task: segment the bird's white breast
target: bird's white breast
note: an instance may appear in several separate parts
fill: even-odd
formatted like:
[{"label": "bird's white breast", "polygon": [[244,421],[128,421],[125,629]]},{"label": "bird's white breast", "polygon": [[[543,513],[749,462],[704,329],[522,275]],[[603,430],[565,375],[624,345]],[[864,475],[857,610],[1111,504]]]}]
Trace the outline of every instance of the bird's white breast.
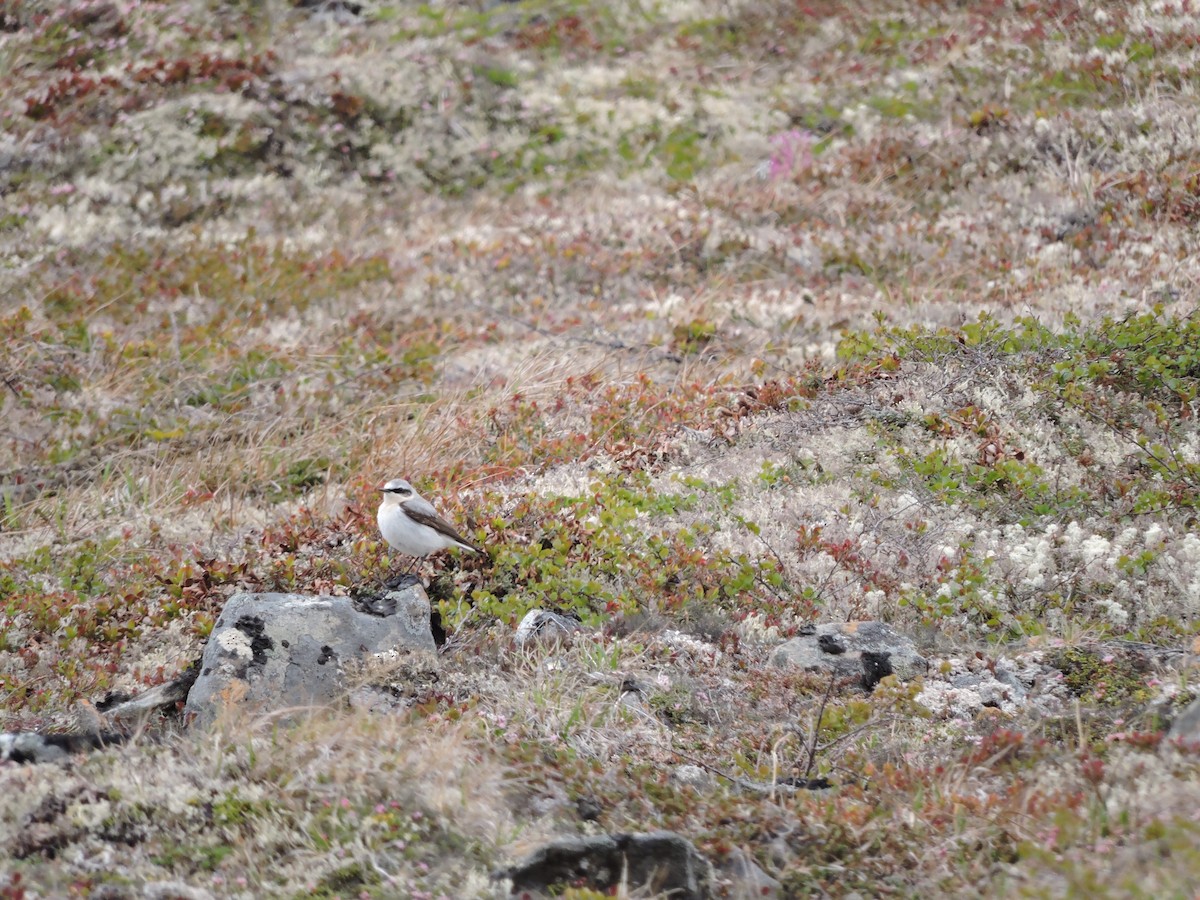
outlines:
[{"label": "bird's white breast", "polygon": [[380,530],[387,543],[400,553],[412,556],[425,556],[456,544],[437,531],[409,518],[400,505],[381,506],[378,512],[377,519]]}]

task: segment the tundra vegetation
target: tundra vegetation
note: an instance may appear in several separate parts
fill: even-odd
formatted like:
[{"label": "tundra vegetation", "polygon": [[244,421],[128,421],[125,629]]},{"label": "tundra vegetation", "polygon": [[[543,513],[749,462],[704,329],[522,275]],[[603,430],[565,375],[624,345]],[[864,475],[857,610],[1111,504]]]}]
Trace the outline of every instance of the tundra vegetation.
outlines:
[{"label": "tundra vegetation", "polygon": [[[739,849],[782,883],[783,896],[1186,896],[1200,879],[1197,757],[1163,739],[1164,724],[1195,695],[1187,654],[1157,669],[1113,647],[1195,648],[1200,590],[1200,315],[1200,9],[1184,0],[937,3],[920,0],[391,2],[32,0],[0,3],[0,708],[4,731],[74,729],[79,703],[162,684],[195,661],[225,599],[236,590],[347,593],[372,589],[394,566],[373,525],[378,484],[404,474],[490,555],[432,560],[422,567],[449,638],[432,672],[377,663],[359,677],[408,693],[392,715],[333,709],[289,723],[233,713],[208,735],[163,721],[127,745],[55,766],[0,768],[3,896],[114,896],[152,882],[188,884],[220,896],[489,896],[488,874],[553,835],[675,829],[719,864]],[[1066,703],[941,716],[919,702],[923,684],[886,680],[872,693],[766,663],[771,646],[812,622],[879,619],[916,638],[940,672],[1017,657],[1047,667]],[[535,606],[579,615],[588,630],[569,645],[513,650],[512,627]],[[748,792],[739,784],[822,775],[834,788]],[[701,761],[715,777],[707,789],[679,784],[672,771]],[[631,682],[647,702],[619,702]]]}]

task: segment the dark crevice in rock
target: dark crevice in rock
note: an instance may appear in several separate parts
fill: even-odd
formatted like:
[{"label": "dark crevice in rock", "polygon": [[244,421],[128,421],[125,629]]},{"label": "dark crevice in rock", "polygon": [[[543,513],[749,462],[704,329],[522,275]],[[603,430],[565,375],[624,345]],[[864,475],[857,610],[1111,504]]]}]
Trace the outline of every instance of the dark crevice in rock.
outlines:
[{"label": "dark crevice in rock", "polygon": [[893,674],[893,668],[890,660],[891,652],[863,651],[862,656],[863,673],[862,680],[862,686],[867,692],[871,692],[883,678]]},{"label": "dark crevice in rock", "polygon": [[440,648],[445,645],[448,636],[442,623],[440,612],[435,609],[431,610],[430,623],[432,636],[436,647]]}]

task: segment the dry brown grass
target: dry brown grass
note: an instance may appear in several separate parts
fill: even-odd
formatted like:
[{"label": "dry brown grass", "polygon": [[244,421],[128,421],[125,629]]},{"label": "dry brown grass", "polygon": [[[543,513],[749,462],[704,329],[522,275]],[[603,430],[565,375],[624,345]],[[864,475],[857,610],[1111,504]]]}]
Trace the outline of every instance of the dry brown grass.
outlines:
[{"label": "dry brown grass", "polygon": [[[69,726],[75,701],[157,684],[194,659],[223,600],[236,589],[347,592],[379,579],[389,560],[373,528],[374,487],[405,473],[490,547],[492,559],[438,562],[437,603],[457,632],[435,670],[405,664],[362,676],[400,691],[392,715],[328,710],[296,721],[232,720],[208,736],[164,733],[59,769],[5,768],[0,835],[25,850],[4,866],[47,895],[103,890],[96,858],[133,884],[173,879],[223,895],[489,894],[485,873],[556,832],[677,828],[719,862],[741,847],[795,894],[1182,895],[1194,879],[1193,757],[1153,747],[1164,714],[1190,697],[1189,659],[1146,672],[1103,649],[1119,636],[1188,647],[1196,634],[1200,449],[1195,438],[1198,136],[1188,105],[1197,15],[1148,4],[989,6],[889,2],[650,6],[635,4],[412,8],[374,2],[349,21],[318,20],[288,3],[24,4],[0,47],[0,479],[0,674],[5,728]],[[886,618],[959,667],[1005,658],[1042,673],[1023,703],[930,721],[905,688],[831,693],[815,764],[807,752],[826,683],[763,665],[769,646],[810,619]],[[568,647],[513,653],[508,628],[535,604],[577,611],[598,631]],[[840,784],[830,793],[748,790],[812,768]],[[675,783],[673,768],[696,758],[720,773],[706,791]],[[579,800],[598,803],[599,820],[580,821]],[[667,637],[673,626],[693,629],[699,644]]]}]

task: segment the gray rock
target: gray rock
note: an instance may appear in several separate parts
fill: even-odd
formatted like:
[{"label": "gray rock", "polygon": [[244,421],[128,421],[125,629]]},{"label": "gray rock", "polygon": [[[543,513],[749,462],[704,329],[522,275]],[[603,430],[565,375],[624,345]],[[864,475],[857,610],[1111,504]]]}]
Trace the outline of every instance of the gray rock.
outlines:
[{"label": "gray rock", "polygon": [[110,697],[107,701],[97,704],[96,710],[110,722],[120,724],[146,721],[156,714],[174,709],[179,702],[185,701],[195,681],[199,671],[198,663],[193,663],[172,681],[164,683],[134,696]]},{"label": "gray rock", "polygon": [[1060,685],[1062,677],[1061,672],[1043,664],[1041,650],[1015,657],[1005,657],[989,660],[981,656],[971,655],[934,660],[921,692],[914,699],[936,717],[951,719],[972,719],[986,708],[995,709],[1012,716],[1023,709],[1033,709],[1046,716],[1061,715],[1064,700],[1069,699]]},{"label": "gray rock", "polygon": [[159,881],[145,884],[142,889],[141,894],[142,900],[213,900],[214,895],[203,888],[193,886],[181,881]]},{"label": "gray rock", "polygon": [[131,735],[133,726],[140,726],[160,713],[172,710],[185,698],[196,677],[196,666],[189,666],[179,677],[133,697],[126,695],[112,695],[94,706],[89,703],[79,703],[80,728],[77,732],[57,733],[21,732],[0,734],[0,761],[37,764],[63,761],[74,755],[123,744]]},{"label": "gray rock", "polygon": [[516,630],[515,639],[518,646],[525,646],[533,642],[552,642],[566,639],[583,628],[578,620],[555,613],[538,609],[528,611]]},{"label": "gray rock", "polygon": [[882,678],[892,673],[905,682],[928,671],[928,662],[916,652],[915,646],[909,638],[886,625],[875,621],[820,624],[775,648],[770,657],[772,663],[779,666],[793,665],[811,671],[826,673],[842,678],[859,677],[869,691]]},{"label": "gray rock", "polygon": [[511,879],[511,893],[532,892],[547,894],[567,886],[585,887],[608,893],[624,883],[632,895],[665,895],[677,900],[705,900],[713,896],[713,867],[686,838],[672,832],[660,831],[643,834],[620,834],[565,838],[538,849],[514,866],[497,874],[496,879]]},{"label": "gray rock", "polygon": [[672,771],[671,777],[673,781],[682,786],[688,786],[700,791],[705,791],[713,787],[715,780],[707,771],[699,766],[691,764],[683,764],[675,767]]},{"label": "gray rock", "polygon": [[35,732],[0,733],[0,760],[13,762],[38,764],[64,761],[76,753],[82,753],[122,743],[126,737],[118,733],[104,734],[44,734]]},{"label": "gray rock", "polygon": [[621,707],[635,713],[646,715],[651,715],[649,707],[644,696],[641,692],[634,690],[624,691],[619,696],[618,703]]},{"label": "gray rock", "polygon": [[1189,748],[1200,747],[1200,699],[1196,699],[1181,711],[1172,723],[1167,735],[1168,740],[1178,742]]},{"label": "gray rock", "polygon": [[430,627],[430,604],[420,585],[389,593],[380,602],[367,605],[347,597],[239,593],[228,599],[202,655],[200,673],[188,696],[186,711],[195,715],[196,724],[212,723],[224,702],[245,703],[265,710],[328,704],[342,700],[345,693],[342,678],[344,662],[400,647],[431,652],[436,650]]},{"label": "gray rock", "polygon": [[980,706],[1012,711],[1016,709],[1025,698],[1027,692],[1018,684],[1019,691],[1015,691],[1012,685],[989,672],[983,672],[949,677],[949,684],[955,689],[961,691],[971,691],[978,696]]},{"label": "gray rock", "polygon": [[1008,689],[1009,695],[1016,704],[1023,704],[1028,696],[1028,691],[1018,674],[1007,667],[1003,660],[996,667],[994,676],[997,681]]},{"label": "gray rock", "polygon": [[727,896],[740,899],[780,897],[782,887],[781,883],[769,875],[744,851],[735,847],[730,853],[727,861],[722,867],[722,874],[727,881],[731,882]]}]

